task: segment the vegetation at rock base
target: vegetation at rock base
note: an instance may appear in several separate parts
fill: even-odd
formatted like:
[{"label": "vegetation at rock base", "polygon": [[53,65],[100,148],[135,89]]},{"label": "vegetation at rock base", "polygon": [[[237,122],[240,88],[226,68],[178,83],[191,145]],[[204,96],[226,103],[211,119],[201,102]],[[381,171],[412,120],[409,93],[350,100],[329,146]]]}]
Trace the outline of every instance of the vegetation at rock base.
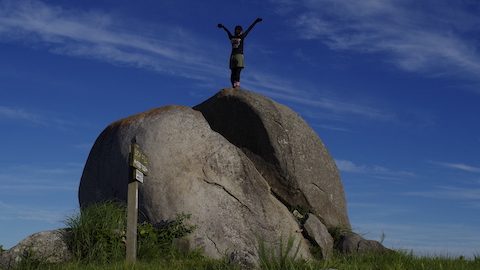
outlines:
[{"label": "vegetation at rock base", "polygon": [[[443,257],[418,257],[410,253],[400,251],[378,254],[358,254],[348,255],[336,253],[330,260],[314,260],[308,261],[297,258],[299,245],[295,245],[295,238],[289,237],[287,242],[281,241],[276,251],[274,248],[266,246],[264,241],[259,241],[260,270],[321,270],[325,269],[338,270],[434,270],[440,269],[445,270],[476,270],[480,269],[480,257],[476,257],[472,260],[465,260],[462,256],[456,259]],[[349,229],[338,228],[334,230],[339,235],[350,232]]]},{"label": "vegetation at rock base", "polygon": [[[152,224],[145,222],[139,225],[138,232],[138,258],[144,260],[151,260],[168,257],[168,256],[173,257],[177,256],[179,252],[185,253],[185,251],[178,250],[174,245],[174,240],[179,239],[191,233],[195,230],[195,226],[186,224],[186,222],[190,217],[190,215],[184,214],[178,214],[175,220],[157,224]],[[190,251],[189,256],[193,257],[200,256],[200,251]]]},{"label": "vegetation at rock base", "polygon": [[[181,214],[174,220],[158,224],[141,223],[138,228],[138,240],[139,256],[136,264],[126,264],[125,259],[125,207],[116,203],[109,203],[94,205],[67,219],[66,223],[69,227],[71,234],[68,240],[75,257],[71,262],[56,264],[51,264],[37,260],[28,251],[15,269],[21,269],[84,270],[116,269],[175,270],[201,270],[240,269],[239,266],[231,264],[227,258],[216,260],[205,257],[199,250],[181,251],[174,245],[174,239],[180,239],[193,231],[196,227],[186,224],[190,215]],[[296,257],[299,246],[291,236],[287,241],[281,241],[277,247],[268,247],[264,241],[259,241],[258,251],[260,259],[259,265],[260,269],[269,270],[321,270],[325,269],[348,270],[434,270],[438,269],[447,270],[480,270],[480,255],[472,259],[437,257],[417,257],[410,253],[398,252],[379,254],[345,255],[337,254],[328,260],[313,260],[307,261]]]},{"label": "vegetation at rock base", "polygon": [[65,222],[69,231],[67,238],[67,243],[76,259],[80,260],[87,263],[90,262],[107,263],[123,259],[125,255],[125,245],[123,241],[125,236],[126,222],[126,210],[124,206],[114,202],[107,202],[100,204],[95,204],[81,210],[81,212],[69,217]]},{"label": "vegetation at rock base", "polygon": [[352,231],[350,228],[342,227],[333,227],[328,229],[329,234],[331,235],[334,241],[334,245],[335,245],[341,240],[342,236],[348,234],[352,233]]},{"label": "vegetation at rock base", "polygon": [[260,260],[260,268],[265,270],[286,269],[294,269],[301,261],[296,259],[297,257],[300,246],[300,241],[295,249],[295,238],[290,235],[284,247],[283,238],[280,239],[278,250],[271,247],[267,247],[266,243],[261,238],[259,241],[259,247],[258,251]]},{"label": "vegetation at rock base", "polygon": [[[102,264],[116,262],[125,259],[126,213],[126,209],[124,205],[112,202],[91,205],[84,209],[80,213],[68,218],[66,222],[69,232],[67,236],[67,242],[75,258],[79,261],[86,263],[94,262]],[[174,239],[179,239],[193,232],[195,226],[186,224],[186,220],[190,218],[190,215],[182,214],[178,214],[175,220],[167,221],[157,224],[151,224],[147,222],[138,225],[138,255],[139,259],[150,260],[163,257],[167,255],[172,255],[177,251],[173,247],[173,243]]]}]

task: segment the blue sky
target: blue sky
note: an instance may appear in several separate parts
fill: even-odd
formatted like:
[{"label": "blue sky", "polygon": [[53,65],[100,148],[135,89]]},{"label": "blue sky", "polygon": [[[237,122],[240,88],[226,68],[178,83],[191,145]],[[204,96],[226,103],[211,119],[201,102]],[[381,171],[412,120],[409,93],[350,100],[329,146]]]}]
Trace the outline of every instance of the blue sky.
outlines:
[{"label": "blue sky", "polygon": [[413,250],[419,254],[472,256],[480,253],[480,125],[478,120],[480,105],[480,2],[473,0],[448,1],[444,0],[345,0],[193,1],[179,0],[149,1],[103,0],[66,1],[26,1],[0,0],[0,146],[3,153],[0,158],[0,244],[9,247],[31,233],[63,226],[63,220],[78,209],[77,190],[82,170],[92,144],[103,128],[117,119],[152,108],[169,104],[196,105],[229,84],[228,58],[230,48],[225,33],[215,27],[220,22],[231,28],[237,24],[247,26],[258,16],[265,20],[250,33],[245,42],[246,69],[242,73],[242,86],[270,97],[296,110],[320,135],[340,169],[347,196],[350,219],[355,230],[376,241],[385,233],[385,246]]}]

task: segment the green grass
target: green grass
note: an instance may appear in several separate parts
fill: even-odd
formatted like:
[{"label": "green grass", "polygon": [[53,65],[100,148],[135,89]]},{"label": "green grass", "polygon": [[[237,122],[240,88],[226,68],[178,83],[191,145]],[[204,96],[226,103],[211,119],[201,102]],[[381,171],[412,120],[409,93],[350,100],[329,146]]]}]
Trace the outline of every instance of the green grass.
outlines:
[{"label": "green grass", "polygon": [[[439,270],[476,270],[480,269],[480,259],[469,260],[446,258],[417,257],[409,254],[399,252],[390,254],[378,255],[345,256],[337,255],[333,259],[326,261],[311,261],[295,260],[285,264],[282,266],[277,264],[274,268],[266,268],[264,266],[260,269],[293,270],[318,270],[325,269],[350,270]],[[239,269],[238,267],[229,264],[224,260],[215,260],[206,258],[200,255],[193,256],[173,257],[161,259],[156,259],[148,261],[139,261],[134,265],[128,265],[123,260],[114,262],[108,264],[92,263],[85,263],[79,261],[54,265],[40,264],[42,265],[25,264],[28,268],[18,268],[21,269],[50,269],[54,270],[69,269],[73,270],[88,269],[94,270],[107,269],[144,269],[149,270],[157,269],[161,270],[165,269],[178,270],[203,269],[207,270],[234,269]],[[281,258],[274,258],[275,262],[269,262],[270,266],[275,265]]]},{"label": "green grass", "polygon": [[[403,252],[396,252],[394,253],[386,253],[381,255],[375,254],[368,254],[353,256],[344,256],[338,255],[333,259],[324,263],[326,268],[333,268],[345,270],[358,270],[362,269],[377,270],[412,270],[416,269],[423,270],[443,270],[476,270],[480,269],[480,260],[469,260],[440,257],[419,257]],[[306,269],[316,269],[314,268],[303,268]]]},{"label": "green grass", "polygon": [[[50,264],[34,259],[34,256],[25,256],[16,269],[47,269],[58,270],[69,269],[73,270],[88,269],[94,270],[105,269],[138,269],[201,270],[240,269],[240,267],[229,263],[227,258],[219,260],[210,259],[202,255],[202,251],[196,250],[185,251],[177,249],[173,243],[173,239],[178,239],[191,233],[196,227],[186,224],[189,216],[184,214],[178,215],[176,219],[162,224],[154,224],[144,223],[139,225],[138,260],[136,264],[126,264],[124,236],[125,228],[125,206],[116,203],[111,202],[89,206],[78,214],[67,219],[66,223],[71,233],[68,242],[75,258],[72,262],[57,264]],[[436,257],[419,257],[403,252],[396,252],[380,254],[347,255],[337,254],[328,260],[313,260],[307,261],[296,258],[299,246],[291,236],[287,241],[281,241],[278,247],[268,247],[264,241],[259,241],[258,251],[260,260],[259,267],[263,270],[315,270],[330,269],[347,270],[480,270],[480,255],[471,260]]]},{"label": "green grass", "polygon": [[65,223],[69,229],[67,244],[71,249],[74,257],[85,262],[92,262],[107,263],[117,261],[124,258],[125,254],[125,246],[124,241],[126,225],[126,209],[123,205],[113,202],[108,202],[100,204],[95,204],[81,210],[81,212],[68,218]]},{"label": "green grass", "polygon": [[296,259],[299,251],[300,245],[299,241],[295,248],[295,237],[290,236],[287,241],[285,245],[282,237],[279,244],[280,244],[278,248],[268,247],[263,239],[259,239],[259,247],[258,251],[260,260],[259,265],[261,269],[269,270],[284,269],[294,269],[299,265],[304,262]]},{"label": "green grass", "polygon": [[52,265],[43,264],[38,268],[22,268],[25,269],[38,269],[61,270],[101,270],[131,269],[160,270],[191,270],[213,270],[232,269],[239,270],[239,268],[233,266],[222,260],[215,260],[202,257],[196,257],[192,258],[185,257],[181,258],[160,259],[150,260],[146,262],[141,260],[134,264],[128,264],[123,261],[120,261],[107,264],[91,263],[74,262]]}]

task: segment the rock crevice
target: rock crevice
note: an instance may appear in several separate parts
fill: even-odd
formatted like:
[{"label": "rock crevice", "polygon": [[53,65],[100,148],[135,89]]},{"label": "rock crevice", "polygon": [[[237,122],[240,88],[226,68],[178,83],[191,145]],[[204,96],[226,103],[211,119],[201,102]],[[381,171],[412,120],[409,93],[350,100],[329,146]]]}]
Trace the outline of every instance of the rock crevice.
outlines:
[{"label": "rock crevice", "polygon": [[216,186],[224,191],[231,197],[250,212],[253,213],[253,211],[244,203],[238,198],[230,191],[222,185],[218,183],[209,181],[206,179],[204,178],[202,179],[205,183]]}]

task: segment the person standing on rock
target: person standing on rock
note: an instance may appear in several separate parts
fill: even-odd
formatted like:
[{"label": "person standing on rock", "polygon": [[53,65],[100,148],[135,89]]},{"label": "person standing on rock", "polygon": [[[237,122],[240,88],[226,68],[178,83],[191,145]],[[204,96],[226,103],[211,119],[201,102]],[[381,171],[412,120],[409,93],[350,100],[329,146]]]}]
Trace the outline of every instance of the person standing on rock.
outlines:
[{"label": "person standing on rock", "polygon": [[239,25],[235,26],[234,36],[222,23],[217,24],[218,28],[224,29],[227,32],[229,40],[231,41],[232,49],[230,59],[231,78],[232,88],[240,88],[240,74],[244,66],[244,57],[243,52],[244,40],[248,34],[253,28],[256,24],[262,21],[262,18],[257,18],[248,28],[244,33],[243,28]]}]

